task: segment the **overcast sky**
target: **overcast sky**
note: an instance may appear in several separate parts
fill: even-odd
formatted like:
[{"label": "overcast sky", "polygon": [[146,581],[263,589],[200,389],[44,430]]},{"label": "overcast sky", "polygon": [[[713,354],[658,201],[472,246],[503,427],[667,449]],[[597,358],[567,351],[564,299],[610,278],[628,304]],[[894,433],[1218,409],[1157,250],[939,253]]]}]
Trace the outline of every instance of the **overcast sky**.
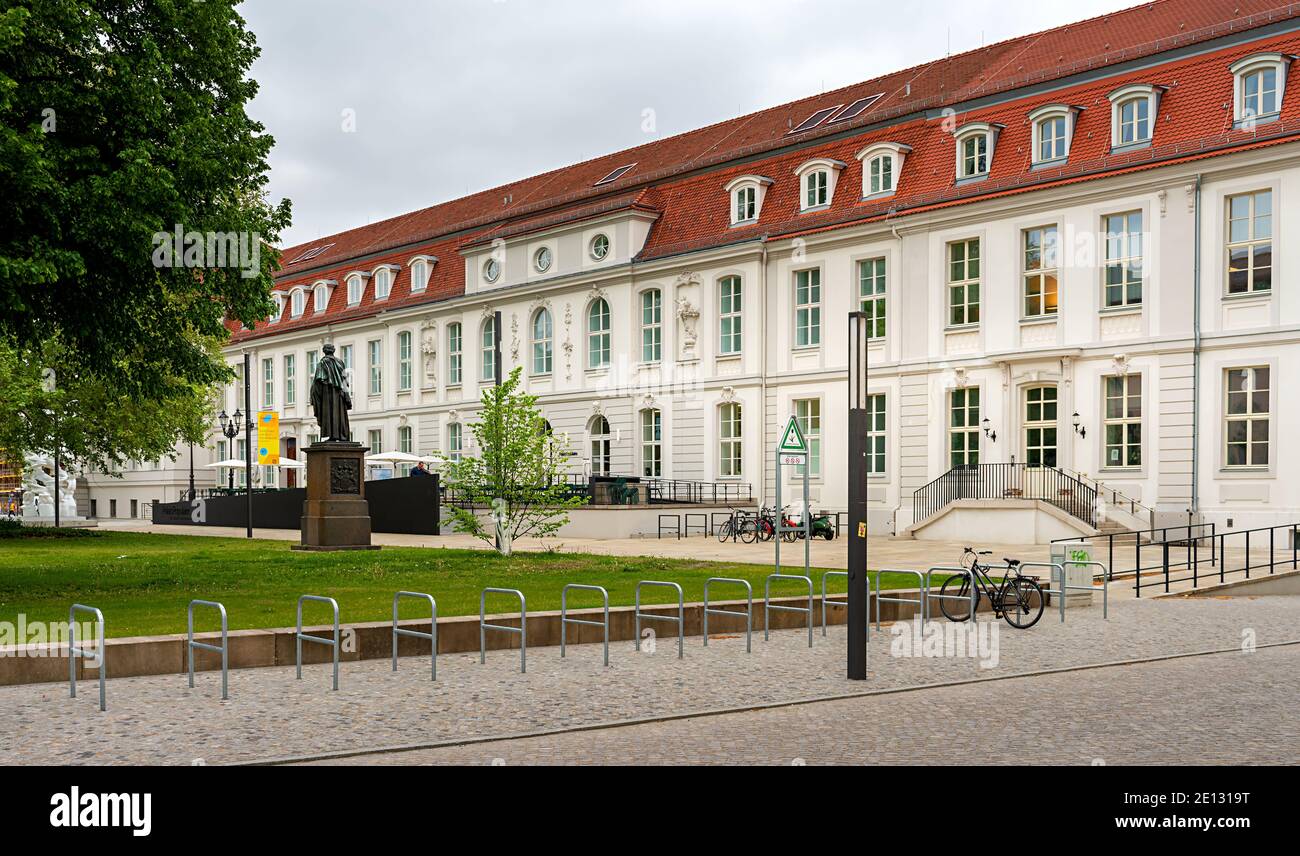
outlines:
[{"label": "overcast sky", "polygon": [[[240,8],[263,50],[251,73],[262,88],[249,110],[277,140],[271,156],[271,195],[293,199],[294,223],[282,238],[289,246],[657,138],[664,137],[989,43],[1134,5],[1133,0],[903,0],[634,0],[246,0]],[[654,131],[642,128],[645,110],[654,110]]]}]

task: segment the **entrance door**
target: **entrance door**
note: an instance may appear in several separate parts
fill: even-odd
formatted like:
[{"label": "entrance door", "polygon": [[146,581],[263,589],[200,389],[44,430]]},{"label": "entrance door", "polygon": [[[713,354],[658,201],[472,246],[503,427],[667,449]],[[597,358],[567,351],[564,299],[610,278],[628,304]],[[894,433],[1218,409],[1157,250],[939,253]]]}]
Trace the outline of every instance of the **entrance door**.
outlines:
[{"label": "entrance door", "polygon": [[591,470],[592,475],[609,475],[611,466],[611,449],[610,426],[605,416],[597,416],[591,421],[590,428]]},{"label": "entrance door", "polygon": [[1057,467],[1057,388],[1052,386],[1036,386],[1025,389],[1023,431],[1025,461],[1028,466],[1035,467],[1042,466]]}]

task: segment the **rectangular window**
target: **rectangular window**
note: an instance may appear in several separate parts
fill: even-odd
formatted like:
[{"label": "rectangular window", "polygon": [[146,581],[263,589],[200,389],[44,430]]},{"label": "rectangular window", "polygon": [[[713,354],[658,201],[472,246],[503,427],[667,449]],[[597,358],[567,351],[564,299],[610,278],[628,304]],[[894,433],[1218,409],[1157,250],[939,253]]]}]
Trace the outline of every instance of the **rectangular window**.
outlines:
[{"label": "rectangular window", "polygon": [[641,411],[642,466],[642,477],[662,477],[662,420],[661,411],[657,409],[649,409]]},{"label": "rectangular window", "polygon": [[610,309],[607,301],[602,298],[597,298],[588,306],[587,317],[588,368],[596,369],[608,366],[611,358],[610,333]]},{"label": "rectangular window", "polygon": [[867,315],[867,334],[869,338],[877,339],[884,338],[886,333],[886,260],[883,257],[858,261],[859,292],[860,310]]},{"label": "rectangular window", "polygon": [[949,421],[949,432],[950,468],[977,466],[979,462],[980,408],[980,389],[976,387],[954,389],[950,392]]},{"label": "rectangular window", "polygon": [[481,368],[480,379],[484,381],[495,381],[495,332],[494,321],[490,319],[483,324],[481,339],[481,357],[480,364]]},{"label": "rectangular window", "polygon": [[369,391],[372,396],[382,394],[382,340],[369,340],[368,345]]},{"label": "rectangular window", "polygon": [[980,316],[980,239],[976,238],[948,244],[948,256],[949,326],[957,326],[979,323]]},{"label": "rectangular window", "polygon": [[821,298],[820,269],[816,268],[795,272],[795,347],[815,347],[820,345],[820,304]]},{"label": "rectangular window", "polygon": [[[821,476],[821,403],[820,399],[802,399],[794,401],[795,417],[808,445],[809,476],[815,478]],[[794,468],[797,474],[802,475],[803,467],[799,466]]]},{"label": "rectangular window", "polygon": [[463,456],[463,433],[462,424],[453,422],[448,425],[448,457],[454,461],[460,461]]},{"label": "rectangular window", "polygon": [[805,208],[810,208],[827,205],[828,201],[828,173],[824,170],[818,170],[808,174],[805,180]]},{"label": "rectangular window", "polygon": [[285,390],[284,399],[286,405],[294,405],[296,402],[296,364],[295,355],[289,354],[283,357]]},{"label": "rectangular window", "polygon": [[1057,229],[1053,226],[1024,230],[1023,238],[1024,318],[1055,316],[1058,308],[1058,267],[1059,259]]},{"label": "rectangular window", "polygon": [[1141,305],[1142,300],[1143,256],[1143,232],[1142,213],[1138,211],[1105,216],[1104,221],[1105,231],[1104,304],[1106,308]]},{"label": "rectangular window", "polygon": [[275,402],[274,364],[272,359],[267,358],[262,360],[263,380],[263,406],[268,408],[273,406]]},{"label": "rectangular window", "polygon": [[886,472],[886,403],[884,394],[867,395],[867,471],[869,475],[884,476]]},{"label": "rectangular window", "polygon": [[657,362],[661,360],[662,338],[662,301],[661,292],[655,288],[643,293],[641,297],[642,317],[642,362]]},{"label": "rectangular window", "polygon": [[398,387],[399,391],[410,391],[412,384],[412,368],[413,364],[412,335],[411,331],[401,331],[398,335],[399,374]]},{"label": "rectangular window", "polygon": [[1228,294],[1241,294],[1271,290],[1272,277],[1272,230],[1271,226],[1272,192],[1267,190],[1228,197],[1228,215],[1227,253],[1228,257]]},{"label": "rectangular window", "polygon": [[382,453],[382,431],[379,429],[372,429],[368,431],[368,443],[369,453],[373,455]]},{"label": "rectangular window", "polygon": [[742,352],[742,308],[743,304],[742,285],[739,277],[724,277],[719,284],[720,347],[719,352],[724,355],[734,355]]},{"label": "rectangular window", "polygon": [[413,431],[411,426],[401,426],[399,429],[399,451],[408,454],[413,454]]},{"label": "rectangular window", "polygon": [[448,384],[453,386],[460,385],[462,381],[462,325],[458,323],[449,323],[447,327],[448,341]]},{"label": "rectangular window", "polygon": [[720,440],[719,459],[719,476],[724,477],[738,477],[742,475],[742,409],[739,403],[729,403],[721,406],[719,413],[719,436]]},{"label": "rectangular window", "polygon": [[306,362],[308,383],[310,384],[314,377],[318,363],[318,352],[315,350],[310,350],[306,352]]},{"label": "rectangular window", "polygon": [[1264,467],[1269,464],[1271,389],[1270,369],[1266,367],[1228,369],[1226,379],[1225,434],[1226,446],[1225,462],[1228,467]]},{"label": "rectangular window", "polygon": [[350,390],[354,388],[353,383],[354,357],[354,350],[352,345],[348,344],[342,346],[339,350],[340,358],[344,365],[345,377]]},{"label": "rectangular window", "polygon": [[1142,466],[1142,379],[1140,374],[1130,374],[1125,376],[1112,376],[1104,378],[1104,423],[1105,439],[1104,466],[1109,468],[1138,467]]}]

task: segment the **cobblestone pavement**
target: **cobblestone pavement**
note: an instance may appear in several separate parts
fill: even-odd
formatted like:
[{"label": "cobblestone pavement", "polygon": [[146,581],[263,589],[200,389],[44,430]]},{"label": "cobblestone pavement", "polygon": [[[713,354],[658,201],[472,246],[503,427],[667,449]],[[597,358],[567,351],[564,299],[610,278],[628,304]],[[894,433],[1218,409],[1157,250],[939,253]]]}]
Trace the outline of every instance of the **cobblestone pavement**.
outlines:
[{"label": "cobblestone pavement", "polygon": [[[745,654],[743,634],[731,633],[703,648],[698,637],[688,638],[685,660],[676,659],[675,643],[660,637],[653,653],[636,654],[630,642],[611,645],[611,669],[601,667],[599,645],[572,646],[565,661],[554,647],[530,649],[526,676],[518,672],[518,652],[492,651],[483,666],[473,654],[440,656],[437,683],[430,682],[424,658],[404,658],[396,675],[383,659],[342,664],[339,693],[329,691],[329,666],[305,666],[303,681],[295,681],[292,667],[237,670],[230,675],[231,699],[219,701],[219,675],[201,672],[190,690],[183,674],[108,680],[108,712],[97,710],[94,682],[82,682],[78,699],[68,699],[66,683],[0,687],[5,726],[0,738],[0,763],[221,763],[385,748],[489,737],[513,737],[543,731],[952,681],[978,679],[1142,657],[1288,641],[1299,637],[1300,597],[1123,601],[1103,623],[1099,607],[1072,610],[1063,626],[1050,611],[1031,631],[1016,631],[1001,622],[980,621],[985,656],[893,656],[914,641],[912,624],[898,626],[908,634],[872,633],[868,682],[849,682],[843,677],[844,627],[832,627],[826,639],[818,631],[811,651],[801,631],[774,632],[769,643],[756,634],[752,654]],[[1231,751],[1195,701],[1220,682],[1192,668],[1178,693],[1166,700],[1164,684],[1145,701],[1151,714],[1136,726],[1148,738],[1157,723],[1175,716],[1180,725],[1207,738],[1206,753]],[[1259,664],[1279,664],[1276,673],[1257,675],[1256,681],[1276,680],[1294,697],[1294,662],[1260,652]],[[1064,704],[1075,684],[1099,679],[1080,671],[1054,680],[1054,697]],[[1135,724],[1101,706],[1092,711],[1117,735]],[[1012,706],[980,704],[979,711],[992,721],[1016,715]],[[913,646],[915,651],[935,653],[933,642]],[[1034,729],[1045,734],[1052,729],[1040,717]],[[960,627],[936,621],[934,628]]]},{"label": "cobblestone pavement", "polygon": [[426,750],[351,757],[327,763],[429,765],[742,764],[746,765],[967,764],[1294,764],[1300,761],[1300,720],[1296,713],[1294,676],[1300,668],[1300,645],[1241,653],[1219,654],[768,709]]}]

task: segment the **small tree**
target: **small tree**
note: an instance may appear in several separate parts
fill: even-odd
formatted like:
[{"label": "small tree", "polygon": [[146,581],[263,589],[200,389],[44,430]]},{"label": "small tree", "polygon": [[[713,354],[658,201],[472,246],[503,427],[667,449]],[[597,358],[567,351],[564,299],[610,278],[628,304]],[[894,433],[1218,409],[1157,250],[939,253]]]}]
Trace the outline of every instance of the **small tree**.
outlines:
[{"label": "small tree", "polygon": [[585,497],[572,495],[563,477],[568,451],[551,435],[543,430],[544,422],[534,396],[519,390],[521,369],[516,367],[505,381],[482,392],[479,420],[470,426],[480,455],[446,460],[442,474],[455,499],[448,508],[458,530],[493,543],[498,515],[507,538],[551,536],[568,521],[568,510],[586,504]]}]

